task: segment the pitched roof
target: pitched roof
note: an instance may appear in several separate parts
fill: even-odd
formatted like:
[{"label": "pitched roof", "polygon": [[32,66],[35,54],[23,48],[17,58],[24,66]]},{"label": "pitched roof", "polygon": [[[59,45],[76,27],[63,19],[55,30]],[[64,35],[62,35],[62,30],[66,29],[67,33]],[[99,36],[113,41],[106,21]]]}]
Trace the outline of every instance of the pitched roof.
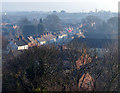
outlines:
[{"label": "pitched roof", "polygon": [[43,38],[37,38],[37,40],[42,41],[47,41]]},{"label": "pitched roof", "polygon": [[30,43],[31,42],[28,38],[24,38],[24,40],[26,43]]},{"label": "pitched roof", "polygon": [[32,42],[33,41],[34,43],[34,40],[32,36],[28,37],[28,39]]},{"label": "pitched roof", "polygon": [[55,37],[55,36],[51,34],[49,34],[50,39],[56,38]]},{"label": "pitched roof", "polygon": [[60,32],[59,36],[60,35],[68,34],[64,31],[60,31]]},{"label": "pitched roof", "polygon": [[28,43],[23,40],[19,40],[21,41],[16,41],[16,45],[19,46],[27,45]]},{"label": "pitched roof", "polygon": [[43,38],[48,41],[51,39],[49,37],[44,35]]},{"label": "pitched roof", "polygon": [[55,36],[51,34],[47,34],[49,35],[45,35],[42,37],[48,41],[55,38]]}]

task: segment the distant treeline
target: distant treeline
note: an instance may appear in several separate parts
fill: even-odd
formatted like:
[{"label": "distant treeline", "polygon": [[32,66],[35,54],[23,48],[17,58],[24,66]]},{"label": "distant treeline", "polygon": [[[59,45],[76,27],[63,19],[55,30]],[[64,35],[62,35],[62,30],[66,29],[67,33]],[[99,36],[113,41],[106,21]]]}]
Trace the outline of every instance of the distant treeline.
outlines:
[{"label": "distant treeline", "polygon": [[100,39],[90,38],[92,39],[86,38],[77,38],[73,40],[70,42],[74,42],[74,46],[76,46],[76,44],[81,43],[81,44],[85,44],[87,47],[92,48],[104,48],[108,46],[106,45],[113,44],[111,43],[118,41],[115,39]]},{"label": "distant treeline", "polygon": [[43,34],[43,32],[45,29],[43,24],[33,25],[34,24],[30,24],[28,25],[24,25],[22,29],[22,30],[24,37],[31,36],[39,34]]}]

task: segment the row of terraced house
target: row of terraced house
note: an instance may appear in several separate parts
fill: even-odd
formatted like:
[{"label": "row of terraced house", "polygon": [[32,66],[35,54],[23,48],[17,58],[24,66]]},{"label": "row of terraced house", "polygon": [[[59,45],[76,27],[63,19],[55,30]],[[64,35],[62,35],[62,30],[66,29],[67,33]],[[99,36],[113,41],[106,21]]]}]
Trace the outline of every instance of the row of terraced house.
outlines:
[{"label": "row of terraced house", "polygon": [[67,37],[67,33],[64,31],[60,31],[60,33],[58,34],[53,34],[49,32],[46,33],[38,36],[29,36],[25,38],[22,36],[17,37],[19,38],[11,39],[9,44],[8,45],[7,49],[10,50],[25,50],[34,46],[39,46],[47,44],[56,42],[63,39]]}]

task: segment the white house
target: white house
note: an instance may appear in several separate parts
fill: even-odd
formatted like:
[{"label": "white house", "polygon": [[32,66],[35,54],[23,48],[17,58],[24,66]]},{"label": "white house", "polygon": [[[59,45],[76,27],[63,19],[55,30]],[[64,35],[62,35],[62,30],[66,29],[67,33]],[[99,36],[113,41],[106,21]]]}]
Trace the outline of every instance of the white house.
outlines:
[{"label": "white house", "polygon": [[24,50],[28,49],[28,45],[24,45],[22,46],[18,46],[18,50]]},{"label": "white house", "polygon": [[48,43],[51,43],[56,42],[56,36],[55,36],[50,33],[42,36]]},{"label": "white house", "polygon": [[20,50],[24,50],[28,49],[28,44],[23,40],[19,40],[21,41],[16,41],[15,44],[15,46],[16,44],[18,48],[16,49]]},{"label": "white house", "polygon": [[67,37],[67,33],[63,32],[65,31],[60,31],[60,36],[59,34],[58,38],[61,39],[65,37]]},{"label": "white house", "polygon": [[48,34],[48,36],[50,40],[51,44],[53,42],[56,42],[56,36],[52,35],[53,34]]},{"label": "white house", "polygon": [[40,45],[42,45],[46,43],[46,40],[45,39],[41,37],[42,38],[37,38],[37,42],[38,41]]}]

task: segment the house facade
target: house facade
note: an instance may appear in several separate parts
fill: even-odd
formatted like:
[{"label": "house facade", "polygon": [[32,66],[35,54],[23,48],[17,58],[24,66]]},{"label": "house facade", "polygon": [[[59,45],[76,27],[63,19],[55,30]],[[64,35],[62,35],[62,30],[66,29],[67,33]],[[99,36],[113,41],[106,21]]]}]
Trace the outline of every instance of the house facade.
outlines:
[{"label": "house facade", "polygon": [[42,38],[36,38],[36,39],[38,42],[38,46],[41,45],[45,44],[46,42],[46,40],[45,39],[41,37]]},{"label": "house facade", "polygon": [[16,49],[20,50],[24,50],[28,49],[28,43],[23,40],[19,40],[21,41],[17,41],[16,40],[15,45],[17,45],[18,48]]}]

